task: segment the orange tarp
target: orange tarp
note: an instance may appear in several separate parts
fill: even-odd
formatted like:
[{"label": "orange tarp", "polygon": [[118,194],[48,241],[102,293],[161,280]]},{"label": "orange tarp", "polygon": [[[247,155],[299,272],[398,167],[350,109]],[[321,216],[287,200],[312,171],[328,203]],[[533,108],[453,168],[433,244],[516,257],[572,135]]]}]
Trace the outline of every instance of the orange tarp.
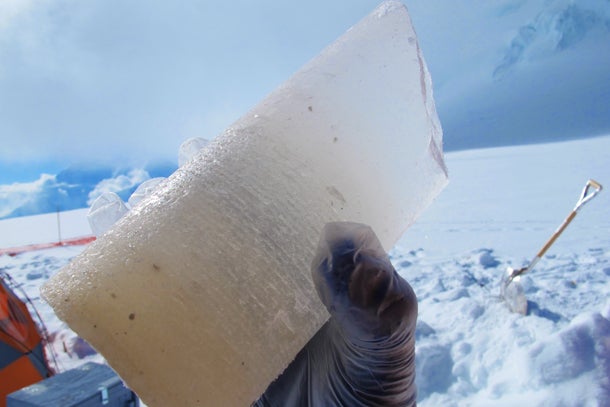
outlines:
[{"label": "orange tarp", "polygon": [[39,381],[46,377],[51,375],[51,371],[48,367],[43,350],[41,337],[25,303],[20,300],[5,283],[0,276],[0,407],[4,407],[6,403],[6,396],[11,393],[21,388]]},{"label": "orange tarp", "polygon": [[5,407],[7,395],[22,388],[37,382],[45,378],[40,373],[37,369],[31,362],[28,356],[24,355],[9,365],[0,370],[0,407]]}]

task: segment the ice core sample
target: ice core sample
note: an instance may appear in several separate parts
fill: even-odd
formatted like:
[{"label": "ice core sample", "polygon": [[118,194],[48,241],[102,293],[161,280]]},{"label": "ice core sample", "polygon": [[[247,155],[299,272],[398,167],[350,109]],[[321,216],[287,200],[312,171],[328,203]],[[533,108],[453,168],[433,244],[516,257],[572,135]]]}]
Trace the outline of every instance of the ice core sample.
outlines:
[{"label": "ice core sample", "polygon": [[370,224],[387,251],[448,182],[442,155],[442,133],[433,102],[431,82],[406,9],[399,1],[388,1],[351,29],[244,116],[159,187],[43,287],[43,295],[63,320],[96,348],[148,406],[245,406],[254,401],[286,366],[327,319],[327,313],[316,294],[310,276],[310,264],[324,223],[345,220]]}]

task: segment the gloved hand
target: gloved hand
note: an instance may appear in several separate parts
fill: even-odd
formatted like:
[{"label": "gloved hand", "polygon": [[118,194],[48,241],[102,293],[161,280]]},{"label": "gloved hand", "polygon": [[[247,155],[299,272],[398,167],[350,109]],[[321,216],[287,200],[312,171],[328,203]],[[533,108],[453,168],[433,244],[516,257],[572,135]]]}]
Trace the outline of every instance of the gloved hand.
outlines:
[{"label": "gloved hand", "polygon": [[290,407],[295,406],[329,407],[334,406],[356,407],[361,406],[416,406],[414,335],[417,315],[417,299],[410,285],[396,273],[371,227],[357,223],[339,222],[326,224],[312,266],[312,276],[319,297],[332,316],[298,354],[293,362],[267,389],[254,406]]}]

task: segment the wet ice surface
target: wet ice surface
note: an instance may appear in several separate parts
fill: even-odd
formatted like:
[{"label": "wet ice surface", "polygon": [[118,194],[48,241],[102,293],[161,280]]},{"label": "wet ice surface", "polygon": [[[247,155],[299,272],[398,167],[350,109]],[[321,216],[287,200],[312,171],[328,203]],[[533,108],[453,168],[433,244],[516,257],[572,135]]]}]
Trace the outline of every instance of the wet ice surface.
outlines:
[{"label": "wet ice surface", "polygon": [[[503,406],[526,405],[603,406],[609,404],[610,356],[610,248],[609,221],[610,195],[606,189],[586,206],[531,273],[522,279],[531,312],[526,316],[510,313],[499,297],[501,276],[508,267],[522,267],[538,250],[572,208],[588,175],[608,187],[610,175],[607,167],[610,137],[575,142],[449,153],[447,159],[452,183],[430,209],[405,235],[390,253],[393,264],[414,288],[419,300],[419,319],[416,335],[419,406]],[[53,343],[61,366],[67,369],[92,359],[101,360],[99,355],[80,357],[74,349],[75,336],[38,297],[37,289],[46,279],[82,250],[76,246],[0,257],[0,267],[21,283],[38,308],[55,339]],[[505,173],[507,162],[516,170]],[[495,189],[487,188],[493,179]]]}]

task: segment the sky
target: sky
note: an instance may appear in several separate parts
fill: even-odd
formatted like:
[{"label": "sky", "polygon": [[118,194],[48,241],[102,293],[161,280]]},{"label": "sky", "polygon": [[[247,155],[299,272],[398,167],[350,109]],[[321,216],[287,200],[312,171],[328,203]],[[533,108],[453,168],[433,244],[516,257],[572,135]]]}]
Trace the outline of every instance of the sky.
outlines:
[{"label": "sky", "polygon": [[15,165],[22,171],[33,162],[41,164],[34,171],[59,161],[58,169],[67,160],[124,160],[177,159],[178,147],[183,140],[196,136],[213,138],[342,33],[377,6],[377,1],[323,2],[234,1],[230,2],[185,1],[181,3],[153,1],[89,1],[53,0],[34,2],[9,0],[0,3],[0,133],[2,147],[0,156],[4,167]]},{"label": "sky", "polygon": [[[54,174],[73,163],[96,162],[138,166],[151,161],[176,160],[180,143],[190,137],[214,138],[326,46],[378,6],[379,0],[320,1],[245,1],[218,2],[186,0],[181,2],[97,0],[2,0],[0,8],[0,184],[37,181],[43,173]],[[516,142],[528,142],[533,131],[543,137],[594,135],[610,130],[610,74],[610,4],[603,0],[505,0],[493,2],[405,0],[433,79],[438,110],[445,131],[447,148],[456,149],[497,144],[489,134],[505,140],[514,136]]]}]

